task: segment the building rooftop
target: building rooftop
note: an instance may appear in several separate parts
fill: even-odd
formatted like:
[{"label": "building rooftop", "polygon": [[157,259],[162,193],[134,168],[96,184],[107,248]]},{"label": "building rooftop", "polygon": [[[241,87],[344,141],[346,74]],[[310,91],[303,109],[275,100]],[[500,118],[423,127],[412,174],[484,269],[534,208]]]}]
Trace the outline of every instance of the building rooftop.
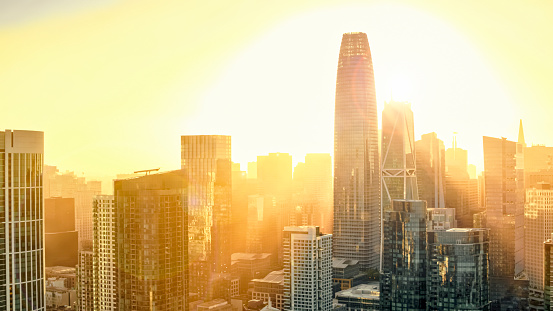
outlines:
[{"label": "building rooftop", "polygon": [[279,284],[284,282],[284,270],[276,270],[278,271],[273,271],[271,272],[266,276],[262,279],[254,279],[251,281],[256,282],[254,281],[261,282],[268,282],[272,283]]},{"label": "building rooftop", "polygon": [[336,294],[336,298],[340,297],[349,298],[376,299],[379,299],[380,293],[380,286],[378,281],[374,281],[376,282],[372,282],[365,284],[361,284],[346,290],[341,291]]},{"label": "building rooftop", "polygon": [[207,308],[211,308],[227,305],[228,303],[226,300],[222,299],[215,299],[213,300],[199,304],[198,307]]},{"label": "building rooftop", "polygon": [[261,259],[265,259],[271,256],[271,254],[269,253],[233,253],[231,256],[231,260],[232,264],[238,261],[251,261]]},{"label": "building rooftop", "polygon": [[76,269],[75,267],[57,266],[53,266],[51,267],[47,267],[45,268],[47,275],[48,273],[63,274],[74,274],[76,273]]},{"label": "building rooftop", "polygon": [[351,265],[355,265],[359,264],[359,261],[357,260],[346,259],[338,258],[333,258],[332,261],[332,267],[335,268],[346,268],[346,267]]}]

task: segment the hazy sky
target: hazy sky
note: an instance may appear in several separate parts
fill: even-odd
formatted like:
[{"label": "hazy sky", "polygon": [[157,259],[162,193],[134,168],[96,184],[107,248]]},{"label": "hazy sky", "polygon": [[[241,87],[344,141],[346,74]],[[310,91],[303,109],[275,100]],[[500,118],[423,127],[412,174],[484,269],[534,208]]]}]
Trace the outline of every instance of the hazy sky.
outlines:
[{"label": "hazy sky", "polygon": [[176,169],[180,166],[180,134],[232,134],[233,161],[244,164],[270,152],[290,152],[297,163],[309,152],[332,153],[334,100],[337,60],[342,33],[356,31],[367,32],[373,57],[379,112],[390,98],[412,102],[416,136],[433,131],[450,147],[453,133],[458,132],[458,146],[469,150],[469,161],[482,169],[482,135],[517,139],[518,119],[523,118],[527,143],[553,145],[551,118],[553,108],[553,1],[300,1],[80,1],[0,1],[0,128],[40,130],[45,132],[45,163],[92,177],[101,177],[151,168]]}]

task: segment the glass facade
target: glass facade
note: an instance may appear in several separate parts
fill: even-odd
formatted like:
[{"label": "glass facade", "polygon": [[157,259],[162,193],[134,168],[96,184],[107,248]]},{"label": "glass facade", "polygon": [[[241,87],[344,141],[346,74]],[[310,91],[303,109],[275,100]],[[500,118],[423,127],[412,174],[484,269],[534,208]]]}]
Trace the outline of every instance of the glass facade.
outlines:
[{"label": "glass facade", "polygon": [[188,256],[187,177],[185,172],[181,170],[122,180],[114,180],[115,211],[116,258],[118,310],[188,310]]},{"label": "glass facade", "polygon": [[43,156],[44,136],[42,132],[6,130],[0,133],[0,300],[0,310],[45,310],[44,257],[44,250],[43,169]]},{"label": "glass facade", "polygon": [[489,260],[488,256],[489,248],[489,229],[470,229],[458,228],[445,231],[428,232],[428,261],[427,294],[427,310],[489,310]]},{"label": "glass facade", "polygon": [[380,276],[380,302],[382,310],[426,310],[426,272],[427,268],[426,217],[426,202],[417,200],[392,200],[392,209],[385,212],[384,217],[383,253],[382,272]]},{"label": "glass facade", "polygon": [[223,297],[214,297],[215,278],[223,274],[230,273],[231,253],[231,241],[230,236],[232,189],[231,156],[231,137],[218,135],[181,136],[181,168],[186,172],[189,182],[187,203],[189,212],[188,219],[190,274],[190,293],[199,293],[201,298],[210,300]]},{"label": "glass facade", "polygon": [[335,103],[334,170],[334,200],[333,257],[359,260],[362,269],[379,269],[380,259],[380,163],[378,147],[378,126],[374,76],[370,47],[365,33],[344,33],[341,43],[337,74]]}]

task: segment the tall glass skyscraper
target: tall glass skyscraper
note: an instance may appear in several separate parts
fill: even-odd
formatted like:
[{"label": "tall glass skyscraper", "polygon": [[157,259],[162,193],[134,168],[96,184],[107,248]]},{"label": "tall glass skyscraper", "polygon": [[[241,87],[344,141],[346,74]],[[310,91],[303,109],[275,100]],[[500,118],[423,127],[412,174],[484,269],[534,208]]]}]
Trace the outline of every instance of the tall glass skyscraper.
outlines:
[{"label": "tall glass skyscraper", "polygon": [[115,302],[118,310],[177,310],[184,311],[188,310],[188,254],[187,179],[186,173],[181,170],[114,181],[115,215],[115,234],[116,238],[115,263],[117,274],[117,298]]},{"label": "tall glass skyscraper", "polygon": [[45,310],[44,251],[43,164],[44,136],[43,132],[10,130],[0,132],[0,310]]},{"label": "tall glass skyscraper", "polygon": [[379,268],[380,240],[380,162],[378,148],[378,130],[377,109],[373,68],[369,44],[366,33],[355,32],[343,34],[338,64],[335,104],[334,167],[334,208],[333,253],[334,257],[358,260],[363,269]]},{"label": "tall glass skyscraper", "polygon": [[188,194],[189,226],[190,288],[190,293],[199,293],[201,298],[210,300],[215,298],[214,289],[216,279],[230,272],[231,254],[231,238],[230,232],[232,184],[231,161],[231,137],[220,135],[193,135],[181,137],[181,166],[187,174],[189,183]]}]

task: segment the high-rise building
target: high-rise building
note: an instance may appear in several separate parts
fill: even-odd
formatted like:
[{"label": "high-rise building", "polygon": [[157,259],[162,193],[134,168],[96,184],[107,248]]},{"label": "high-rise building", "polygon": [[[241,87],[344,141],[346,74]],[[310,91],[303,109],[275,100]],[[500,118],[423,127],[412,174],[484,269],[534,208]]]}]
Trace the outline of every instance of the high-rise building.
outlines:
[{"label": "high-rise building", "polygon": [[73,172],[69,172],[59,173],[58,169],[54,166],[46,166],[44,170],[44,198],[62,197],[63,198],[74,198],[75,202],[75,226],[79,236],[79,249],[82,249],[83,244],[87,244],[91,243],[93,236],[92,197],[101,193],[101,181],[86,181],[85,177],[79,177]]},{"label": "high-rise building", "polygon": [[452,148],[448,148],[445,152],[445,156],[446,170],[447,174],[455,176],[462,178],[469,178],[468,171],[468,151],[457,147],[457,139],[454,135]]},{"label": "high-rise building", "polygon": [[380,303],[382,310],[426,310],[427,278],[427,241],[426,237],[427,219],[426,201],[417,200],[392,200],[392,210],[385,211],[383,225],[384,230],[383,241],[383,251],[382,272],[380,278]]},{"label": "high-rise building", "polygon": [[[520,279],[527,279],[525,272],[525,212],[524,213],[525,205],[525,183],[524,160],[524,151],[526,148],[522,123],[520,119],[518,140],[516,144],[515,162],[516,180],[515,223],[515,278]],[[544,236],[541,242],[545,240]]]},{"label": "high-rise building", "polygon": [[552,294],[553,285],[553,233],[551,233],[551,237],[544,242],[543,247],[543,276],[544,280],[543,284],[544,292],[544,310],[550,311],[553,310],[553,292]]},{"label": "high-rise building", "polygon": [[312,209],[313,213],[313,225],[320,227],[322,232],[328,233],[332,233],[333,220],[332,201],[332,164],[330,154],[322,154],[307,154],[305,158],[305,163],[299,162],[294,171],[293,180],[295,201],[297,205]]},{"label": "high-rise building", "polygon": [[529,281],[529,304],[534,307],[543,306],[543,288],[544,284],[543,273],[543,264],[544,260],[543,245],[544,241],[550,238],[553,231],[553,191],[549,184],[542,184],[537,187],[526,190],[526,194],[525,217],[524,221],[525,227],[525,271]]},{"label": "high-rise building", "polygon": [[77,302],[76,306],[78,311],[87,311],[94,310],[96,299],[94,291],[94,256],[91,245],[87,242],[79,252],[79,262],[77,266],[77,278],[76,285]]},{"label": "high-rise building", "polygon": [[302,227],[285,227],[283,235],[284,255],[284,310],[291,311],[314,311],[318,310],[325,311],[332,310],[332,234],[322,234],[316,226],[304,226]]},{"label": "high-rise building", "polygon": [[190,282],[190,292],[199,294],[203,300],[210,300],[221,297],[213,297],[216,278],[222,274],[230,273],[231,255],[231,236],[230,238],[232,187],[231,160],[231,137],[220,135],[194,135],[181,137],[181,168],[185,170],[189,180],[188,197],[189,223],[188,234],[189,238]]},{"label": "high-rise building", "polygon": [[421,140],[415,141],[416,157],[416,164],[419,199],[427,201],[428,208],[445,208],[445,149],[443,141],[437,138],[437,133],[429,133],[421,135]]},{"label": "high-rise building", "polygon": [[381,146],[382,162],[382,213],[392,209],[392,200],[397,199],[418,200],[418,195],[416,171],[414,131],[413,114],[409,103],[391,101],[385,104],[382,114],[382,142]]},{"label": "high-rise building", "polygon": [[336,85],[334,137],[334,198],[333,257],[358,260],[363,269],[378,269],[380,262],[380,163],[378,145],[378,119],[372,58],[366,33],[355,32],[343,34],[339,56]]},{"label": "high-rise building", "polygon": [[116,257],[117,281],[117,310],[188,310],[188,220],[187,175],[185,171],[182,170],[114,181]]},{"label": "high-rise building", "polygon": [[44,259],[43,180],[44,132],[12,130],[0,131],[0,224],[2,229],[0,233],[0,310],[45,310],[45,264]]},{"label": "high-rise building", "polygon": [[116,238],[115,215],[115,203],[114,196],[110,195],[100,195],[94,197],[93,206],[94,231],[93,246],[94,269],[93,273],[94,311],[112,311],[117,310],[117,281],[116,258]]},{"label": "high-rise building", "polygon": [[457,228],[427,232],[428,261],[427,282],[427,310],[489,310],[489,281],[488,277],[489,267],[488,251],[489,247],[488,229]]},{"label": "high-rise building", "polygon": [[281,242],[282,235],[278,233],[281,223],[274,196],[250,195],[248,199],[247,231],[246,236],[247,253],[268,253],[272,254],[271,261],[276,264],[279,254],[279,249]]},{"label": "high-rise building", "polygon": [[70,198],[61,198],[48,198],[44,200],[45,242],[45,263],[47,267],[60,266],[74,266],[78,264],[78,233],[75,229],[75,208],[74,199]]},{"label": "high-rise building", "polygon": [[518,204],[516,161],[516,143],[502,138],[495,138],[483,136],[485,178],[486,216],[487,226],[490,230],[490,300],[499,301],[512,295],[512,291],[514,287],[514,278],[521,272],[515,264],[515,236],[516,220],[521,219],[515,215],[524,211]]}]

